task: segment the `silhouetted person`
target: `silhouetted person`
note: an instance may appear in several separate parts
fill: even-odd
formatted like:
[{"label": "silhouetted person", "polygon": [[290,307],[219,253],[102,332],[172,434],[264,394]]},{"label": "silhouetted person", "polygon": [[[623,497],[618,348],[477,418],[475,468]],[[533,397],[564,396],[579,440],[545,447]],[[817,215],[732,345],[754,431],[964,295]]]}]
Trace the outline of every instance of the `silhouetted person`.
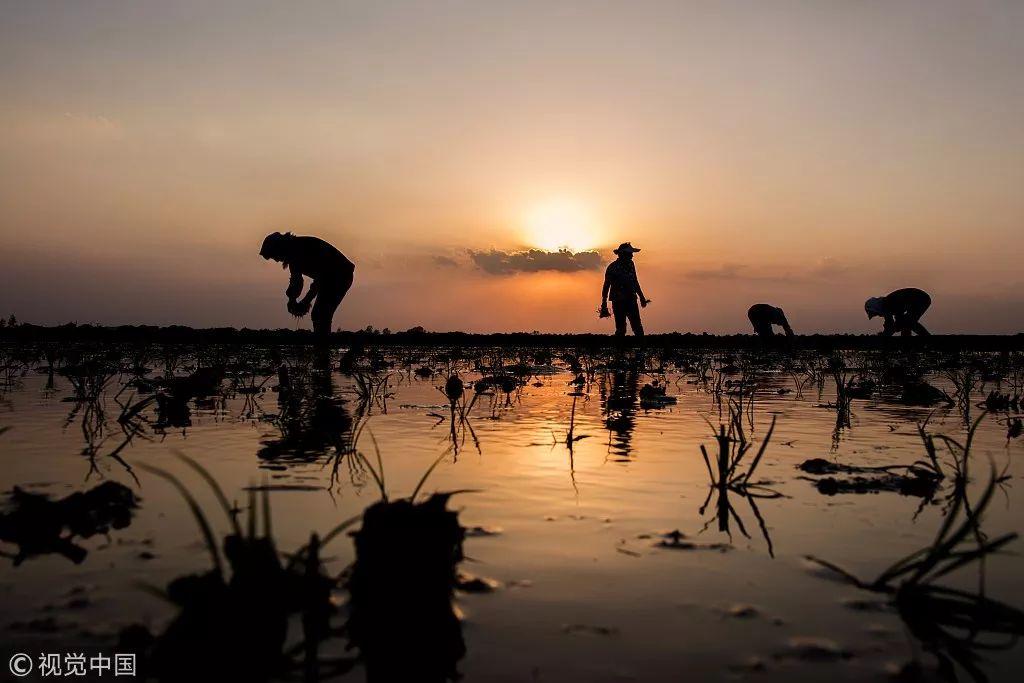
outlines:
[{"label": "silhouetted person", "polygon": [[639,284],[633,259],[633,254],[640,251],[627,242],[620,245],[614,252],[618,258],[607,267],[602,291],[601,317],[608,317],[608,301],[611,300],[615,323],[615,335],[620,338],[625,336],[627,319],[635,336],[642,337],[644,332],[640,316],[639,307],[645,307],[650,301],[646,299]]},{"label": "silhouetted person", "polygon": [[912,332],[922,335],[930,335],[929,331],[918,321],[931,305],[931,297],[925,292],[916,288],[905,288],[894,291],[883,297],[871,297],[865,303],[865,310],[869,319],[878,316],[884,317],[884,323],[883,330],[879,333],[885,336],[891,336],[897,332],[904,336],[910,336]]},{"label": "silhouetted person", "polygon": [[[314,334],[321,340],[325,340],[331,331],[334,314],[353,282],[354,264],[334,247],[325,241],[315,237],[275,232],[265,238],[260,253],[263,258],[277,261],[290,270],[290,279],[286,294],[288,298],[287,309],[294,315],[303,316],[308,312],[314,299],[311,316]],[[299,301],[304,285],[303,275],[312,280],[305,296]]]},{"label": "silhouetted person", "polygon": [[793,337],[794,334],[782,309],[765,303],[758,303],[750,307],[747,314],[755,332],[760,337],[774,337],[773,325],[777,325],[782,327],[787,337]]}]

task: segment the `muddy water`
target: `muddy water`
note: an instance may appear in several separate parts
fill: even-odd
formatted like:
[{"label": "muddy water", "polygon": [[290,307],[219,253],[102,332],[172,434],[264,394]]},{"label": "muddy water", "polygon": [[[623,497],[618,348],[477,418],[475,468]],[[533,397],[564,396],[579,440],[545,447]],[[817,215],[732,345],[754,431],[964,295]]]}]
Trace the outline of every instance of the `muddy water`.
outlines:
[{"label": "muddy water", "polygon": [[[479,394],[465,420],[453,420],[441,373],[425,378],[410,371],[423,365],[442,367],[425,353],[416,363],[380,371],[376,395],[361,400],[357,377],[311,372],[309,382],[284,400],[267,374],[236,372],[241,386],[263,384],[259,391],[240,393],[226,379],[217,399],[188,402],[187,416],[167,417],[153,401],[122,426],[122,406],[143,399],[128,373],[115,374],[93,406],[75,400],[70,379],[25,367],[0,394],[1,488],[8,496],[15,486],[56,500],[112,480],[128,487],[140,500],[127,526],[73,542],[88,554],[76,561],[52,552],[14,559],[20,549],[7,543],[0,574],[5,653],[108,647],[126,625],[142,623],[156,634],[176,614],[173,607],[140,589],[211,567],[195,519],[177,490],[141,465],[157,465],[185,482],[222,538],[230,527],[200,476],[173,455],[179,451],[201,462],[239,508],[247,506],[247,487],[269,487],[276,543],[287,552],[379,500],[380,490],[365,461],[351,455],[339,459],[334,448],[363,426],[357,449],[377,468],[371,433],[379,449],[385,489],[392,499],[409,495],[437,458],[423,492],[462,490],[450,503],[468,529],[462,571],[498,582],[493,592],[456,592],[467,654],[456,665],[467,680],[549,681],[882,679],[919,657],[927,676],[936,662],[882,597],[834,579],[804,559],[817,555],[869,580],[907,554],[931,542],[949,508],[950,482],[943,483],[931,501],[894,492],[823,495],[797,465],[813,457],[856,467],[909,464],[926,456],[916,426],[930,416],[926,430],[962,440],[991,384],[975,387],[966,421],[961,406],[913,407],[875,398],[853,400],[848,426],[837,429],[835,383],[808,381],[800,392],[792,375],[765,366],[758,371],[752,407],[744,405],[742,423],[755,455],[774,416],[776,425],[754,477],[771,492],[754,500],[735,493],[720,507],[699,446],[717,452],[710,426],[728,420],[729,393],[717,394],[690,371],[647,372],[655,363],[597,370],[578,387],[564,363],[541,369],[509,393],[498,387]],[[976,501],[993,467],[1011,477],[997,489],[983,519],[988,537],[1021,530],[1019,487],[1024,438],[1007,439],[1008,412],[983,416],[972,447],[970,493]],[[989,557],[984,565],[985,595],[1012,606],[1024,606],[1021,556],[1010,553]],[[1024,649],[998,635],[977,665],[991,680],[1010,681],[1024,662]],[[335,572],[355,558],[351,539],[341,535],[323,551]],[[979,587],[979,563],[942,578],[942,584],[969,590]],[[675,402],[642,402],[638,392],[657,379]],[[673,530],[685,535],[683,548],[658,545]],[[934,372],[927,379],[952,395],[956,389]],[[459,374],[468,384],[482,377],[467,364]],[[345,651],[343,638],[323,650]],[[149,377],[165,375],[156,363]]]}]

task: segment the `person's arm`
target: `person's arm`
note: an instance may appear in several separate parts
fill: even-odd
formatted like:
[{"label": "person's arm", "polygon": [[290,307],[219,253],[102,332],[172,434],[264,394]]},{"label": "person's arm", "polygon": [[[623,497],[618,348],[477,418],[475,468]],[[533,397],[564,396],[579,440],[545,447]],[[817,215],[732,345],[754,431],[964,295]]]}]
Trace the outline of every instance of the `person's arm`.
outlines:
[{"label": "person's arm", "polygon": [[640,286],[636,272],[635,266],[634,264],[632,276],[634,283],[635,290],[639,298],[641,306],[644,307],[650,302],[644,295]]},{"label": "person's arm", "polygon": [[792,338],[794,333],[783,310],[781,308],[777,308],[777,319],[776,323],[782,327],[787,337]]},{"label": "person's arm", "polygon": [[304,285],[304,281],[300,272],[294,267],[294,266],[290,266],[290,276],[289,285],[286,291],[286,295],[289,302],[297,301],[298,297],[302,293]]},{"label": "person's arm", "polygon": [[309,287],[305,296],[300,303],[303,306],[309,306],[312,301],[318,294],[320,286],[319,285],[319,280],[313,279]]},{"label": "person's arm", "polygon": [[608,270],[606,270],[604,281],[602,289],[602,308],[607,307],[608,298],[611,282],[609,275]]},{"label": "person's arm", "polygon": [[890,313],[886,313],[883,325],[883,330],[879,334],[883,336],[893,336],[897,330],[894,318]]}]

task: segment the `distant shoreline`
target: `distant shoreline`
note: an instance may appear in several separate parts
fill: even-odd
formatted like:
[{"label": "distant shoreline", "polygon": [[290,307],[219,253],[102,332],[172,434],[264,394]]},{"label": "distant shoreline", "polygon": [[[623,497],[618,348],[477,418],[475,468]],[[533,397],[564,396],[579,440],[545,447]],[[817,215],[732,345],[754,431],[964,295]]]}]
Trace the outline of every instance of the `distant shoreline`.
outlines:
[{"label": "distant shoreline", "polygon": [[[101,343],[124,344],[154,343],[159,344],[220,344],[305,345],[313,343],[312,333],[307,330],[277,329],[194,328],[183,326],[112,326],[78,325],[43,326],[23,324],[14,327],[0,328],[0,343]],[[357,341],[373,346],[528,347],[569,347],[596,348],[612,346],[614,342],[612,335],[587,333],[499,333],[433,332],[415,329],[400,332],[360,331],[344,331],[332,333],[332,345],[348,346]],[[969,350],[982,351],[1024,350],[1024,332],[1013,335],[936,335],[929,337],[882,337],[872,334],[825,334],[798,335],[791,341],[794,348],[823,350],[840,349],[858,350],[907,348],[943,351]],[[767,343],[751,334],[722,335],[674,332],[647,335],[646,346],[656,348],[700,348],[723,349],[764,348]],[[782,348],[787,345],[783,337],[778,337],[767,346]],[[634,337],[627,337],[628,343],[635,344]]]}]

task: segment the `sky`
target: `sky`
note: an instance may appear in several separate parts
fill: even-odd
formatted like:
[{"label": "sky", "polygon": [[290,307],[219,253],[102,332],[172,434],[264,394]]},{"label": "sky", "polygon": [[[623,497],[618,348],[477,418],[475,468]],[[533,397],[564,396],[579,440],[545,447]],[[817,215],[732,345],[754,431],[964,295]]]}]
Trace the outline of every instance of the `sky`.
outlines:
[{"label": "sky", "polygon": [[864,299],[910,285],[927,289],[935,302],[923,321],[936,333],[1015,333],[1024,331],[1024,74],[1024,2],[867,0],[667,2],[448,1],[356,2],[0,0],[0,311],[34,323],[183,324],[200,326],[309,327],[285,311],[286,272],[257,256],[263,236],[279,229],[326,238],[356,263],[355,283],[335,318],[335,327],[487,331],[611,332],[610,321],[597,319],[603,266],[619,242],[633,242],[641,285],[652,302],[644,313],[648,332],[746,332],[746,308],[757,301],[783,306],[797,332],[872,332],[880,327],[863,314]]}]

